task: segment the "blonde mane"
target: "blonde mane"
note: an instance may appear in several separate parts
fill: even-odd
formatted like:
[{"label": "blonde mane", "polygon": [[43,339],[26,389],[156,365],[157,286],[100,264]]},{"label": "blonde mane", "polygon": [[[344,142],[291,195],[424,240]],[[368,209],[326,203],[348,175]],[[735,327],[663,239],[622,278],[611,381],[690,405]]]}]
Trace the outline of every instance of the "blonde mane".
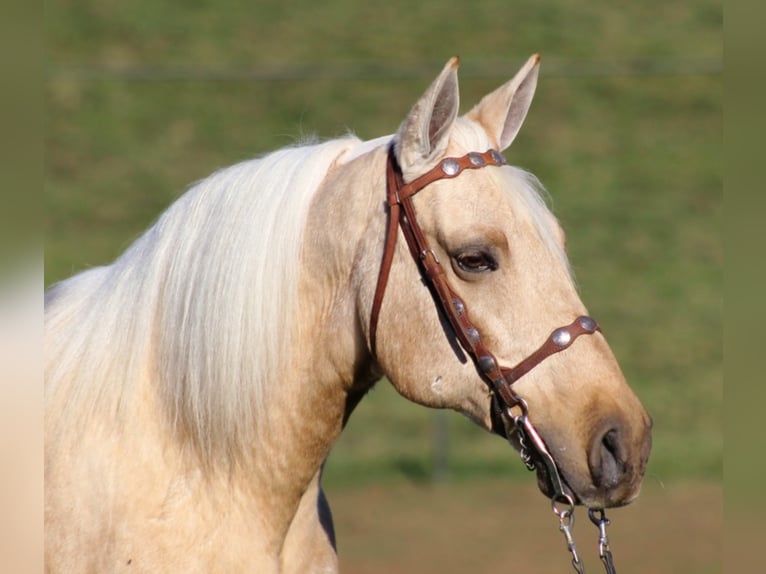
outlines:
[{"label": "blonde mane", "polygon": [[90,417],[97,410],[117,421],[124,419],[137,379],[148,376],[156,379],[169,422],[192,440],[196,449],[209,460],[230,456],[252,441],[269,399],[270,381],[288,361],[302,238],[309,203],[336,158],[362,143],[352,136],[324,143],[282,149],[263,157],[225,168],[197,183],[177,201],[114,264],[89,270],[54,286],[46,295],[46,349],[48,401],[56,401],[62,432],[74,425],[71,417]]}]

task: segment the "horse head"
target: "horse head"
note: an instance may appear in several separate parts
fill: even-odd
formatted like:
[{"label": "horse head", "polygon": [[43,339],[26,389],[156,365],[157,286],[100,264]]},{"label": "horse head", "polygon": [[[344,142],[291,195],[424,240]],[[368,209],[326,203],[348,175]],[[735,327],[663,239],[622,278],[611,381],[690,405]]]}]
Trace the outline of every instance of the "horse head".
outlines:
[{"label": "horse head", "polygon": [[[579,296],[565,254],[565,233],[542,199],[538,182],[531,174],[507,165],[498,153],[494,164],[431,179],[410,198],[415,211],[404,218],[416,218],[429,252],[461,306],[469,309],[473,326],[500,366],[511,367],[528,357],[559,327],[588,314]],[[514,393],[525,400],[530,416],[557,464],[567,492],[575,501],[596,508],[625,505],[637,496],[651,445],[651,420],[624,377],[602,333],[596,330],[542,361],[512,385]],[[361,325],[377,368],[405,398],[430,407],[455,409],[489,430],[500,430],[493,414],[492,388],[480,375],[428,282],[402,238],[393,248],[383,299],[378,281],[383,237],[381,226],[386,211],[395,207],[389,180],[389,207],[384,206],[382,191],[375,204],[380,218],[368,227],[357,264],[358,310]],[[491,149],[502,152],[512,144],[526,116],[535,91],[540,59],[534,55],[510,81],[486,96],[464,116],[458,116],[457,58],[451,60],[407,115],[393,139],[389,153],[404,186],[433,173],[446,158],[477,157]],[[540,488],[550,496],[550,477],[541,464],[538,474]]]}]

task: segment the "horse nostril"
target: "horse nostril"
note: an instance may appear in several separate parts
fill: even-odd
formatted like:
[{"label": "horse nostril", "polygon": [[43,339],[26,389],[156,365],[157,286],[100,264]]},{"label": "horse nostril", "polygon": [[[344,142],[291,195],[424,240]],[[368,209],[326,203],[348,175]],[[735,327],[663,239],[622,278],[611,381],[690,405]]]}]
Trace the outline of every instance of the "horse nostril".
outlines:
[{"label": "horse nostril", "polygon": [[602,444],[603,448],[614,457],[617,457],[619,436],[617,429],[611,429],[606,433],[602,439]]},{"label": "horse nostril", "polygon": [[619,484],[625,475],[625,461],[622,450],[620,431],[612,427],[593,442],[589,458],[589,465],[594,485],[600,488],[611,488]]}]

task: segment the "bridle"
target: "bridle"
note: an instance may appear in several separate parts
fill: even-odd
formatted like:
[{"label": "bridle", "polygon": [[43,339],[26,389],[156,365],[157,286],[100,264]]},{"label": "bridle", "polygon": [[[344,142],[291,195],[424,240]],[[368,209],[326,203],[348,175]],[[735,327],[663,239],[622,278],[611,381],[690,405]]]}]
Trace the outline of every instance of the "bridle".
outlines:
[{"label": "bridle", "polygon": [[[527,402],[513,390],[512,385],[547,358],[570,347],[580,335],[591,335],[601,329],[590,316],[579,316],[570,324],[556,328],[539,348],[511,368],[501,366],[495,356],[485,344],[479,330],[470,318],[467,304],[452,288],[442,265],[418,223],[412,199],[414,195],[435,181],[457,177],[466,170],[506,165],[506,160],[497,150],[490,149],[482,153],[472,152],[460,157],[445,158],[429,171],[408,183],[404,181],[392,144],[389,148],[386,168],[388,220],[384,250],[370,316],[370,345],[373,353],[377,352],[377,331],[380,312],[394,255],[399,226],[407,242],[410,252],[431,292],[438,310],[447,321],[464,352],[471,358],[480,376],[488,385],[492,394],[494,415],[501,420],[493,422],[496,431],[510,440],[516,435],[522,459],[530,471],[542,465],[550,485],[553,510],[559,518],[560,528],[565,535],[575,571],[585,572],[571,536],[571,530],[574,520],[574,499],[565,490],[564,483],[555,461],[542,438],[528,417]],[[599,551],[607,572],[614,572],[605,529],[608,522],[602,509],[590,509],[589,515],[600,531]],[[513,414],[514,406],[521,414]]]}]

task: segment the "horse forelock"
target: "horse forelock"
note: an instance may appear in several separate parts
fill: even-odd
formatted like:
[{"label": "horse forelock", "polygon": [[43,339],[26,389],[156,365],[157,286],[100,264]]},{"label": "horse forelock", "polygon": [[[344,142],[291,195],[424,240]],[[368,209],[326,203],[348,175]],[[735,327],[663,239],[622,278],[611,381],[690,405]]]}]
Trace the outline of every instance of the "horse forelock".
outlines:
[{"label": "horse forelock", "polygon": [[506,166],[502,171],[502,178],[506,182],[500,187],[507,192],[515,209],[522,210],[525,215],[531,222],[539,237],[547,249],[564,270],[570,281],[575,282],[574,274],[569,260],[559,235],[562,233],[557,220],[549,207],[549,194],[543,185],[534,174],[524,169],[514,166]]},{"label": "horse forelock", "polygon": [[46,313],[46,375],[49,399],[63,406],[58,415],[64,427],[67,409],[84,424],[98,411],[117,420],[130,408],[130,395],[142,377],[147,377],[158,390],[159,403],[182,440],[189,442],[208,462],[231,458],[252,445],[280,372],[290,358],[290,343],[295,315],[302,237],[310,202],[334,161],[362,143],[354,136],[312,145],[287,148],[226,168],[197,183],[179,199],[112,265],[84,272],[52,288]]},{"label": "horse forelock", "polygon": [[[511,208],[518,215],[528,219],[545,246],[563,268],[570,279],[574,282],[574,277],[569,260],[559,238],[561,232],[558,223],[549,206],[551,198],[544,186],[535,175],[524,169],[511,165],[502,167],[494,178],[497,186],[509,200]],[[461,154],[473,151],[483,152],[497,146],[480,124],[463,116],[455,122],[452,132],[453,145],[459,146]]]}]

